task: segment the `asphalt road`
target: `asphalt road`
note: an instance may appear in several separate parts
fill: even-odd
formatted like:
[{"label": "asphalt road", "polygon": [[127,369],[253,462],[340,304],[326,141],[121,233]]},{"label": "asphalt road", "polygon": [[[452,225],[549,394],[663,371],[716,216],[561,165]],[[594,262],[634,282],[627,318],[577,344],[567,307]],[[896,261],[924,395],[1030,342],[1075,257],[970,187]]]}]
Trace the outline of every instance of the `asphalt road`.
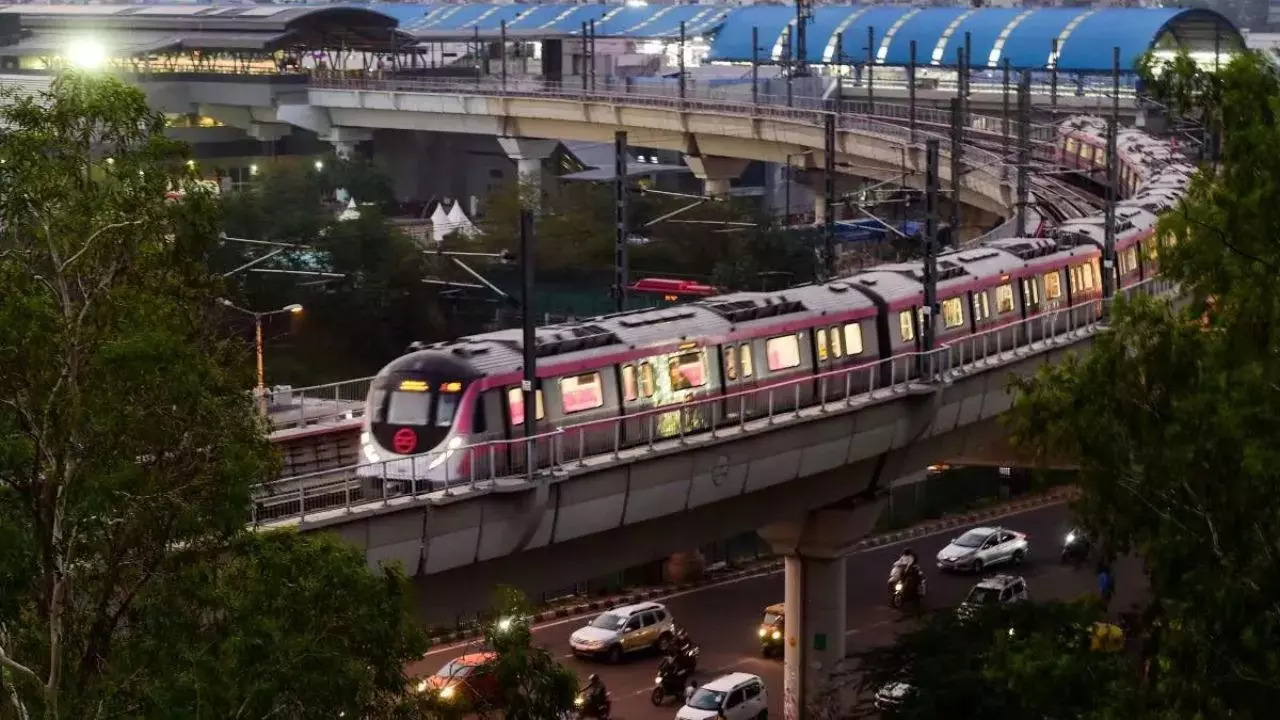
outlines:
[{"label": "asphalt road", "polygon": [[[771,717],[782,718],[783,675],[781,658],[761,658],[756,629],[766,606],[783,600],[783,576],[781,572],[707,586],[659,599],[701,648],[696,682],[703,683],[731,670],[755,673],[765,680]],[[535,628],[535,640],[556,652],[583,680],[593,672],[600,675],[613,697],[615,718],[622,720],[671,720],[680,704],[670,697],[662,707],[653,707],[649,698],[659,658],[655,655],[640,655],[616,665],[576,658],[569,653],[568,637],[588,621],[589,617],[551,621]],[[1065,506],[1058,505],[988,521],[1027,533],[1032,548],[1026,563],[1014,571],[1026,577],[1031,597],[1044,600],[1065,600],[1096,591],[1096,579],[1090,566],[1076,571],[1059,563],[1060,546],[1069,522]],[[906,543],[855,554],[848,559],[848,589],[847,648],[850,653],[888,643],[909,623],[887,605],[884,585],[889,567]],[[972,576],[943,575],[936,567],[932,557],[965,527],[910,541],[929,577],[928,608],[951,607],[959,603],[979,578]],[[1111,607],[1113,614],[1140,598],[1143,589],[1139,585],[1140,569],[1136,561],[1122,560],[1117,566],[1117,595]],[[454,657],[478,649],[474,644],[436,648],[408,669],[413,676],[430,675]]]}]

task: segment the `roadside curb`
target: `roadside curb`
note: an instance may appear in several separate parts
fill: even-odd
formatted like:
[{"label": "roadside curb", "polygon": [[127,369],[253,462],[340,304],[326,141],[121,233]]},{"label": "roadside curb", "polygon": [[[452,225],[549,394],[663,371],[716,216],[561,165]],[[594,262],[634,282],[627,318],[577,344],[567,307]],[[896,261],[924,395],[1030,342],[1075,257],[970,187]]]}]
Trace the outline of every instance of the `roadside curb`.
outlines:
[{"label": "roadside curb", "polygon": [[[780,558],[767,558],[736,568],[713,571],[694,581],[652,587],[535,612],[528,618],[534,624],[598,612],[666,596],[707,585],[772,574],[783,566]],[[945,517],[903,530],[888,532],[866,538],[851,546],[850,554],[885,546],[932,534],[955,527],[970,525],[988,518],[1031,510],[1075,499],[1080,493],[1074,486],[1066,486],[1028,497],[999,504],[979,510]],[[474,623],[448,632],[440,632],[430,636],[428,642],[430,647],[453,644],[476,639],[482,635],[482,627]]]}]

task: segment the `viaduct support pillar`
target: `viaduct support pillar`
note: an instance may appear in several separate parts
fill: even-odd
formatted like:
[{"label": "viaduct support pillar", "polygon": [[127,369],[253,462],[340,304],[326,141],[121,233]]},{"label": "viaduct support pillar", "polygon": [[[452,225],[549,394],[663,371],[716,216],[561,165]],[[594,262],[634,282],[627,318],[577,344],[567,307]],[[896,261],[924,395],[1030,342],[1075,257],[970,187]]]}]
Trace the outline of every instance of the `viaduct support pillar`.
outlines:
[{"label": "viaduct support pillar", "polygon": [[713,197],[723,197],[729,193],[731,181],[739,177],[749,162],[744,159],[706,156],[685,155],[685,161],[695,176],[704,182],[704,194]]},{"label": "viaduct support pillar", "polygon": [[516,162],[519,180],[523,186],[527,186],[539,204],[543,194],[543,161],[553,153],[559,143],[553,140],[538,140],[509,137],[499,137],[498,141],[506,154]]},{"label": "viaduct support pillar", "polygon": [[[359,144],[372,140],[372,131],[367,129],[335,126],[330,128],[327,134],[323,135],[322,139],[331,144],[339,161],[349,161]],[[352,199],[346,189],[340,187],[335,190],[335,196],[338,202],[345,204]]]},{"label": "viaduct support pillar", "polygon": [[882,501],[863,504],[848,503],[811,512],[800,520],[777,523],[761,529],[759,535],[784,557],[785,584],[784,693],[784,720],[803,720],[816,714],[838,716],[848,708],[852,683],[844,674],[847,603],[846,557],[851,546],[870,532],[880,512]]}]

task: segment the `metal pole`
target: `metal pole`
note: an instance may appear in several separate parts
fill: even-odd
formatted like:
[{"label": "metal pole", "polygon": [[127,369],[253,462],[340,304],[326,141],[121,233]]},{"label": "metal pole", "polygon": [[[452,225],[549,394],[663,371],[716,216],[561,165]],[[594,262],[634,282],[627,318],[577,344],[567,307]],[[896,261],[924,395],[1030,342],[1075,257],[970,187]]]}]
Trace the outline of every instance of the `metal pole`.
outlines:
[{"label": "metal pole", "polygon": [[795,0],[796,18],[795,52],[792,58],[794,62],[794,75],[804,77],[808,75],[807,68],[807,23],[810,18],[810,11],[809,4],[812,0]]},{"label": "metal pole", "polygon": [[867,74],[867,94],[870,114],[875,115],[874,100],[874,75],[875,53],[874,43],[875,37],[875,30],[873,26],[868,28],[867,65],[866,76]]},{"label": "metal pole", "polygon": [[1050,66],[1050,107],[1051,117],[1056,117],[1057,109],[1058,73],[1058,64],[1059,42],[1056,37],[1051,40],[1051,56],[1052,62]]},{"label": "metal pole", "polygon": [[1018,143],[1016,189],[1016,236],[1027,237],[1026,198],[1029,188],[1030,142],[1030,116],[1031,110],[1030,93],[1031,71],[1023,70],[1020,80],[1018,91]]},{"label": "metal pole", "polygon": [[486,62],[486,58],[482,50],[482,44],[479,37],[478,25],[474,26],[473,45],[473,51],[476,62],[477,76],[480,78],[487,74]]},{"label": "metal pole", "polygon": [[627,183],[628,149],[627,132],[618,130],[615,134],[615,218],[616,228],[615,251],[615,287],[616,309],[620,312],[627,308],[627,290],[629,282],[628,253]]},{"label": "metal pole", "polygon": [[589,66],[590,80],[590,87],[593,92],[596,90],[596,75],[595,56],[596,42],[595,19],[593,18],[588,22],[589,32],[589,40],[591,61]]},{"label": "metal pole", "polygon": [[507,72],[507,46],[506,23],[505,19],[501,21],[500,28],[501,62],[501,77],[502,89],[506,90]]},{"label": "metal pole", "polygon": [[254,313],[256,348],[257,382],[257,386],[260,412],[266,418],[268,411],[265,389],[264,352],[263,341],[262,314]]},{"label": "metal pole", "polygon": [[909,130],[910,142],[914,143],[916,140],[916,78],[917,44],[917,40],[911,40],[909,44],[909,62],[908,66]]},{"label": "metal pole", "polygon": [[835,178],[836,130],[835,114],[828,113],[825,118],[824,161],[824,184],[826,212],[824,219],[824,279],[831,279],[835,273],[834,235],[835,229]]},{"label": "metal pole", "polygon": [[1009,151],[1009,125],[1010,103],[1009,97],[1010,93],[1010,77],[1011,69],[1010,60],[1006,57],[1003,61],[1002,107],[1002,157],[1005,163],[1008,163]]},{"label": "metal pole", "polygon": [[963,152],[962,98],[956,97],[951,100],[950,155],[951,188],[950,207],[950,237],[953,247],[960,246],[961,199]]},{"label": "metal pole", "polygon": [[1113,50],[1113,105],[1107,128],[1107,163],[1106,212],[1105,216],[1102,281],[1104,298],[1113,297],[1116,285],[1115,262],[1116,214],[1116,205],[1118,197],[1117,178],[1117,140],[1119,105],[1119,63],[1120,49],[1116,46]]},{"label": "metal pole", "polygon": [[522,301],[521,306],[523,337],[522,343],[524,371],[522,385],[524,425],[524,433],[526,440],[526,475],[532,477],[536,460],[532,438],[536,435],[536,367],[537,349],[533,300],[534,294],[535,251],[534,218],[531,209],[523,208],[520,212],[520,261],[522,272]]},{"label": "metal pole", "polygon": [[784,66],[786,69],[786,85],[787,107],[793,107],[793,78],[795,71],[793,64],[794,57],[792,45],[792,34],[790,28],[784,29]]},{"label": "metal pole", "polygon": [[752,106],[758,105],[759,97],[758,73],[759,65],[759,48],[758,27],[753,26],[752,31]]},{"label": "metal pole", "polygon": [[838,115],[842,112],[843,98],[843,73],[844,65],[843,42],[843,32],[836,33],[836,92],[835,111]]},{"label": "metal pole", "polygon": [[679,53],[678,62],[679,97],[683,100],[686,96],[685,54],[686,34],[686,26],[684,21],[681,21],[679,28],[679,44],[678,49]]},{"label": "metal pole", "polygon": [[935,138],[928,138],[926,142],[926,175],[925,179],[926,219],[924,246],[923,280],[924,290],[924,326],[922,330],[922,348],[926,353],[933,350],[936,336],[934,322],[937,309],[937,257],[938,247],[937,243],[939,215],[938,200],[940,180],[939,173],[939,158],[940,152],[939,141]]},{"label": "metal pole", "polygon": [[972,69],[972,60],[971,56],[972,46],[971,33],[966,31],[964,37],[964,54],[963,73],[964,81],[962,97],[963,101],[964,116],[967,124],[971,91]]},{"label": "metal pole", "polygon": [[784,212],[784,228],[789,227],[790,223],[791,197],[791,187],[793,180],[793,176],[791,164],[791,156],[789,153],[786,158],[785,171],[784,198],[785,207]]},{"label": "metal pole", "polygon": [[581,76],[582,88],[585,92],[588,87],[588,77],[587,64],[589,60],[589,53],[587,29],[587,24],[584,20],[581,24],[582,52],[582,61]]}]

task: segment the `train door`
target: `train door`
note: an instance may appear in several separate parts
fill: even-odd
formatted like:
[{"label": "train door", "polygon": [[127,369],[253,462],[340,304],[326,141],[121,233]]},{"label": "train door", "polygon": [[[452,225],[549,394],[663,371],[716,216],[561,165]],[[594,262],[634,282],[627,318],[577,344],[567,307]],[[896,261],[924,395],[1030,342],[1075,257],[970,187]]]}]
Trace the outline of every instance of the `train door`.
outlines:
[{"label": "train door", "polygon": [[[521,386],[509,386],[505,391],[506,424],[512,440],[524,437],[524,394]],[[505,458],[508,465],[508,474],[517,474],[526,471],[527,446],[523,443],[513,442],[507,444]],[[536,410],[535,436],[547,433],[550,429],[546,416],[540,378],[535,396]],[[550,444],[539,440],[537,450],[538,461],[544,465],[550,462]]]},{"label": "train door", "polygon": [[1041,333],[1029,319],[1040,313],[1041,309],[1041,289],[1038,275],[1032,274],[1020,279],[1019,286],[1021,298],[1021,315],[1023,319],[1021,338],[1021,342],[1030,343],[1040,338]]}]

